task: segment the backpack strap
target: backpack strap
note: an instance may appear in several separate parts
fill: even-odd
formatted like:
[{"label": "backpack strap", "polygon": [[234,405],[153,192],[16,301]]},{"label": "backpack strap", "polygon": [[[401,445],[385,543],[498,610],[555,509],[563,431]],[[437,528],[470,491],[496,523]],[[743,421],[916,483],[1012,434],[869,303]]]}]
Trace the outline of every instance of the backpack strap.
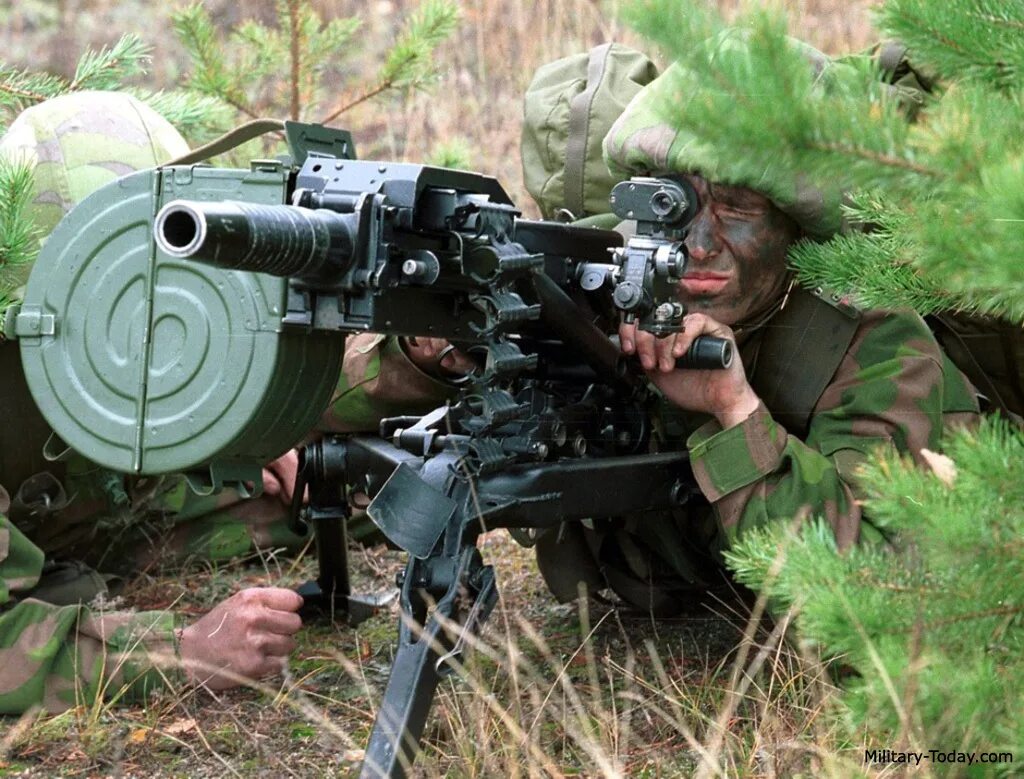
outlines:
[{"label": "backpack strap", "polygon": [[794,285],[780,310],[765,326],[750,383],[772,414],[789,432],[801,437],[806,436],[812,411],[834,375],[852,342],[861,318],[858,309],[844,303],[840,297],[820,288],[811,291]]},{"label": "backpack strap", "polygon": [[601,85],[613,44],[609,43],[593,48],[589,54],[585,89],[571,99],[569,106],[569,120],[564,172],[564,207],[575,216],[585,213],[584,179],[592,104]]},{"label": "backpack strap", "polygon": [[1024,330],[1021,326],[995,317],[954,311],[943,311],[924,317],[945,352],[953,363],[968,379],[978,391],[979,401],[983,412],[997,410],[1020,426],[1024,412]]}]

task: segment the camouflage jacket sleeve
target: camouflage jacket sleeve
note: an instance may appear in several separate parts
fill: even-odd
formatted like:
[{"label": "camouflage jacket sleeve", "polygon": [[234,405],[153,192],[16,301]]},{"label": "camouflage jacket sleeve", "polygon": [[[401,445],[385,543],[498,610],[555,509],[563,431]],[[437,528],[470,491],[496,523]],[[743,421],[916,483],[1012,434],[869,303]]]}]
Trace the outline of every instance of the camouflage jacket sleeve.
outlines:
[{"label": "camouflage jacket sleeve", "polygon": [[6,518],[6,494],[0,488],[0,714],[18,714],[38,705],[51,713],[95,701],[98,696],[124,701],[143,700],[147,692],[177,677],[178,671],[171,670],[177,649],[172,616],[166,612],[118,613],[103,614],[82,606],[55,606],[23,595],[38,583],[45,555]]},{"label": "camouflage jacket sleeve", "polygon": [[696,481],[713,506],[728,543],[750,527],[776,520],[788,521],[803,512],[828,519],[841,549],[855,543],[863,536],[879,539],[879,534],[862,515],[854,470],[872,450],[880,446],[893,447],[920,460],[921,448],[937,449],[944,424],[969,422],[977,418],[977,403],[969,384],[943,355],[925,323],[916,314],[867,311],[838,370],[815,407],[806,440],[800,440],[777,423],[763,405],[742,423],[725,431],[714,420],[695,431],[687,442]]},{"label": "camouflage jacket sleeve", "polygon": [[445,403],[454,393],[453,386],[422,371],[406,356],[396,338],[372,333],[367,333],[347,338],[342,372],[332,400],[321,421],[320,429],[327,432],[377,431],[380,418],[405,414],[421,414]]}]

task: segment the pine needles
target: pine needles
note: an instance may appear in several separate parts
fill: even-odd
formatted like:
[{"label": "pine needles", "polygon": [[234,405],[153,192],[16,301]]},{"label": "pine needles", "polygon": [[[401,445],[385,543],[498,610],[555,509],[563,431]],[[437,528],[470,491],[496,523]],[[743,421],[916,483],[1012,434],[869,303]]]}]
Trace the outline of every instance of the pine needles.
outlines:
[{"label": "pine needles", "polygon": [[187,78],[188,90],[224,102],[244,117],[281,117],[329,124],[354,106],[390,91],[423,88],[435,77],[434,52],[452,34],[458,19],[458,8],[449,0],[426,0],[408,17],[370,84],[340,95],[337,88],[342,62],[356,51],[355,38],[363,23],[358,17],[337,17],[325,22],[307,0],[278,0],[276,7],[277,25],[270,26],[249,20],[222,37],[202,3],[196,3],[172,15],[174,29],[192,61],[192,72]]},{"label": "pine needles", "polygon": [[[838,239],[826,247],[800,250],[792,258],[806,283],[826,283],[879,304],[899,296],[923,312],[952,307],[1024,320],[1024,274],[1017,259],[1024,253],[1024,146],[1019,128],[1024,127],[1024,33],[1024,4],[964,0],[942,4],[913,0],[884,3],[878,21],[911,45],[914,66],[943,78],[934,95],[917,95],[923,106],[911,124],[904,105],[870,58],[853,56],[837,60],[820,72],[810,67],[804,50],[788,41],[783,17],[763,9],[747,15],[738,28],[727,26],[717,13],[699,5],[650,0],[629,13],[634,21],[680,63],[671,100],[665,100],[663,119],[716,149],[704,172],[714,178],[732,183],[763,183],[765,192],[784,199],[791,195],[780,182],[811,181],[839,206],[839,194],[882,190],[888,195],[886,207],[900,233],[857,208],[846,216],[871,224],[882,236]],[[747,45],[730,45],[738,35]],[[893,252],[886,262],[881,249]],[[897,284],[891,296],[883,289]]]},{"label": "pine needles", "polygon": [[[844,699],[856,723],[871,733],[902,733],[930,745],[940,744],[968,750],[1021,750],[1018,704],[1024,696],[1024,606],[1020,598],[1024,562],[1024,434],[1003,421],[990,418],[976,434],[961,432],[952,437],[945,450],[957,469],[952,484],[893,455],[875,461],[863,471],[862,482],[869,495],[865,511],[898,539],[896,551],[862,546],[838,556],[830,528],[817,522],[796,535],[779,526],[749,535],[728,556],[739,580],[754,587],[765,585],[781,605],[800,605],[799,628],[858,672]],[[783,548],[787,564],[773,581],[767,576],[771,560]]]},{"label": "pine needles", "polygon": [[[0,313],[6,310],[16,289],[26,282],[28,269],[38,250],[38,237],[31,221],[24,216],[32,193],[33,173],[31,166],[20,160],[10,160],[0,156]],[[2,332],[2,321],[0,321],[0,332]]]},{"label": "pine needles", "polygon": [[[869,56],[849,56],[821,70],[811,68],[802,49],[788,40],[782,16],[763,10],[747,13],[733,29],[707,5],[648,0],[629,12],[633,21],[680,63],[670,100],[664,103],[662,119],[713,149],[706,175],[758,188],[756,182],[805,181],[827,193],[841,194],[845,231],[826,242],[801,242],[790,255],[801,283],[850,293],[868,306],[912,307],[923,314],[958,308],[1024,322],[1024,28],[1024,2],[887,0],[875,16],[884,33],[909,45],[911,66],[933,90],[914,95],[912,110]],[[857,479],[866,496],[865,514],[895,544],[893,549],[863,546],[838,555],[831,529],[820,520],[787,530],[785,520],[747,535],[728,554],[728,563],[742,583],[766,589],[776,607],[798,607],[798,631],[855,672],[844,683],[850,737],[885,746],[1023,752],[1024,742],[1019,706],[1024,697],[1024,432],[993,418],[974,433],[958,432],[945,443],[949,462],[934,454],[930,471],[890,454],[873,459]],[[777,577],[769,575],[782,555],[786,560]]]}]

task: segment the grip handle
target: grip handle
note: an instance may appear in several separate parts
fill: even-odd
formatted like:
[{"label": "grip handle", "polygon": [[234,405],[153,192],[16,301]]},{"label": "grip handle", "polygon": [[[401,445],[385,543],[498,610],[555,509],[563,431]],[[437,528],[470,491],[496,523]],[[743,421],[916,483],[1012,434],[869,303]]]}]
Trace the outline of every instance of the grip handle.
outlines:
[{"label": "grip handle", "polygon": [[711,336],[699,336],[694,341],[688,351],[676,360],[676,368],[693,369],[728,369],[735,358],[735,346],[732,340]]}]

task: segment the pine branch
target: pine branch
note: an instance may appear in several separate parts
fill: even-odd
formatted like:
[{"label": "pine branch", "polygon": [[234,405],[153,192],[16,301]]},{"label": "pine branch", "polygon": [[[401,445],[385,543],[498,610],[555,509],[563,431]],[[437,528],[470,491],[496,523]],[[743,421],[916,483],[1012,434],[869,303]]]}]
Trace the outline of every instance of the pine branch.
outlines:
[{"label": "pine branch", "polygon": [[450,36],[459,21],[458,7],[448,0],[424,0],[418,11],[410,17],[403,31],[399,35],[383,66],[379,81],[391,83],[398,87],[421,85],[430,75],[430,62],[435,49]]},{"label": "pine branch", "polygon": [[124,81],[145,73],[145,64],[149,58],[150,48],[134,35],[124,35],[110,48],[105,47],[97,52],[87,51],[78,62],[75,74],[67,89],[69,91],[94,90],[112,90],[120,88]]},{"label": "pine branch", "polygon": [[87,90],[114,90],[122,88],[124,81],[144,73],[149,49],[140,39],[133,35],[124,35],[114,46],[97,51],[87,50],[79,60],[74,77],[70,83],[59,77],[49,74],[30,71],[8,69],[0,65],[0,106],[12,114],[16,114],[28,107],[68,92]]},{"label": "pine branch", "polygon": [[27,107],[51,98],[67,90],[67,82],[54,75],[21,70],[14,70],[0,64],[0,106],[10,115],[15,115]]},{"label": "pine branch", "polygon": [[328,22],[318,37],[314,50],[316,54],[315,58],[324,66],[333,58],[343,53],[343,48],[349,45],[351,39],[360,28],[362,23],[360,19],[355,17],[349,18],[336,17]]},{"label": "pine branch", "polygon": [[[304,34],[307,51],[304,57],[302,101],[304,105],[311,107],[321,102],[325,87],[329,89],[337,79],[337,61],[349,54],[351,47],[349,41],[362,24],[358,18],[335,18],[322,26],[321,20],[310,8],[303,20]],[[333,98],[333,89],[329,94]]]},{"label": "pine branch", "polygon": [[997,26],[1004,26],[1008,27],[1012,30],[1024,30],[1024,20],[1002,18],[994,15],[982,13],[973,14],[980,21]]},{"label": "pine branch", "polygon": [[342,114],[363,103],[391,89],[396,85],[392,82],[383,81],[378,83],[373,87],[342,103],[318,121],[322,124],[330,124]]},{"label": "pine branch", "polygon": [[176,35],[185,48],[196,68],[188,81],[189,87],[209,96],[218,98],[248,117],[257,119],[257,113],[250,104],[239,84],[239,77],[228,76],[228,69],[224,60],[222,47],[208,13],[200,2],[172,14],[172,22]]},{"label": "pine branch", "polygon": [[918,164],[906,159],[886,154],[841,142],[819,142],[808,144],[807,148],[814,150],[849,158],[855,158],[879,165],[908,171],[917,174],[934,178],[938,178],[944,175],[943,171],[936,170],[924,165]]},{"label": "pine branch", "polygon": [[31,219],[25,215],[33,190],[33,170],[29,163],[0,156],[0,314],[11,301],[11,295],[25,280],[25,273],[37,254],[39,235]]},{"label": "pine branch", "polygon": [[[926,98],[912,126],[869,68],[852,61],[808,80],[806,63],[788,53],[779,23],[750,14],[742,19],[744,33],[730,33],[713,7],[667,0],[646,0],[634,6],[644,25],[680,63],[675,84],[664,78],[662,120],[691,137],[700,172],[777,195],[800,173],[820,189],[830,185],[851,194],[846,221],[858,227],[825,243],[804,242],[790,253],[801,283],[850,291],[868,305],[892,308],[911,305],[923,313],[953,308],[1004,315],[1024,323],[1024,146],[1024,35],[1024,4],[977,0],[887,0],[882,19],[901,17],[914,62],[949,78],[938,98]],[[1024,564],[1019,540],[1024,534],[1024,431],[987,419],[977,431],[960,431],[943,442],[943,451],[955,462],[957,475],[951,485],[887,449],[862,466],[853,483],[871,527],[882,531],[892,547],[864,544],[838,556],[831,528],[821,519],[804,525],[795,537],[787,532],[784,519],[744,534],[725,556],[737,579],[766,592],[781,607],[800,601],[799,632],[854,667],[859,674],[843,696],[853,722],[875,739],[903,732],[909,722],[931,741],[982,748],[1019,742],[1020,731],[1000,724],[1014,718],[1024,691]],[[766,575],[782,550],[786,561],[776,582]]]},{"label": "pine branch", "polygon": [[[980,610],[972,611],[940,619],[919,623],[921,630],[928,631],[968,622],[991,619],[1000,616],[1012,616],[1024,615],[1024,605],[1018,606],[1003,606]],[[902,633],[904,629],[901,625],[886,632],[893,634]]]},{"label": "pine branch", "polygon": [[1024,27],[1024,7],[1021,3],[998,0],[962,0],[946,3],[935,3],[930,0],[889,0],[876,11],[876,22],[886,35],[898,38],[910,47],[916,62],[946,79],[979,82],[998,89],[1020,88],[1024,83],[1024,48],[1020,32]]},{"label": "pine branch", "polygon": [[923,315],[951,309],[975,310],[973,301],[952,295],[935,280],[915,267],[922,250],[907,233],[913,218],[882,192],[865,192],[852,196],[844,211],[851,229],[824,243],[808,241],[800,243],[790,251],[789,260],[796,272],[798,282],[810,288],[825,287],[850,295],[866,307],[895,309],[908,306]]},{"label": "pine branch", "polygon": [[232,52],[239,54],[240,61],[238,67],[248,73],[253,80],[264,78],[271,75],[276,79],[280,79],[280,61],[286,53],[286,48],[282,41],[281,31],[270,29],[250,19],[231,32],[229,38]]},{"label": "pine branch", "polygon": [[330,124],[342,114],[361,104],[390,90],[417,88],[426,84],[430,76],[430,66],[435,49],[453,32],[459,17],[458,8],[448,0],[425,0],[417,13],[411,17],[389,53],[374,85],[353,97],[341,100],[319,120],[324,124]]},{"label": "pine branch", "polygon": [[186,90],[156,91],[132,89],[130,93],[147,104],[168,121],[186,137],[200,142],[221,134],[233,124],[231,115],[222,101],[210,96],[191,92]]},{"label": "pine branch", "polygon": [[[849,58],[813,75],[801,50],[786,40],[784,21],[763,11],[744,18],[742,32],[728,28],[713,10],[662,0],[650,0],[639,7],[658,12],[643,23],[669,47],[680,63],[663,78],[662,120],[695,139],[687,145],[694,155],[694,166],[709,176],[735,185],[755,182],[764,193],[782,202],[792,198],[796,181],[808,181],[829,200],[834,192],[883,187],[915,217],[900,227],[900,242],[856,237],[821,248],[803,247],[794,253],[794,261],[802,267],[802,281],[821,274],[853,283],[860,299],[886,305],[910,303],[920,311],[936,311],[949,306],[1010,317],[1019,322],[1024,314],[1024,281],[1016,257],[1024,256],[1024,233],[1016,220],[1024,220],[1024,156],[1019,128],[1024,125],[1024,100],[1019,93],[996,94],[979,82],[948,87],[940,100],[926,102],[915,125],[909,125],[897,102],[888,96],[872,63]],[[828,252],[836,252],[838,267],[829,268]],[[868,253],[858,261],[853,255],[860,249]],[[899,300],[899,292],[910,292],[910,300]],[[886,260],[883,249],[898,250]],[[705,40],[686,37],[711,33]],[[850,271],[861,268],[860,280]],[[967,0],[973,8],[982,0]]]},{"label": "pine branch", "polygon": [[[770,189],[765,193],[782,200],[792,197],[793,182],[807,177],[824,192],[835,192],[837,182],[850,186],[885,183],[901,190],[919,190],[929,187],[934,167],[907,145],[908,127],[895,100],[887,98],[876,69],[865,59],[835,63],[818,72],[811,67],[806,53],[786,39],[784,19],[763,11],[746,18],[742,30],[731,29],[707,10],[663,0],[653,0],[644,7],[656,6],[663,16],[647,23],[658,30],[678,64],[663,79],[664,102],[655,107],[665,123],[694,138],[687,148],[700,155],[705,148],[715,150],[695,166],[727,183],[761,182]],[[709,38],[688,38],[709,33]]]}]

